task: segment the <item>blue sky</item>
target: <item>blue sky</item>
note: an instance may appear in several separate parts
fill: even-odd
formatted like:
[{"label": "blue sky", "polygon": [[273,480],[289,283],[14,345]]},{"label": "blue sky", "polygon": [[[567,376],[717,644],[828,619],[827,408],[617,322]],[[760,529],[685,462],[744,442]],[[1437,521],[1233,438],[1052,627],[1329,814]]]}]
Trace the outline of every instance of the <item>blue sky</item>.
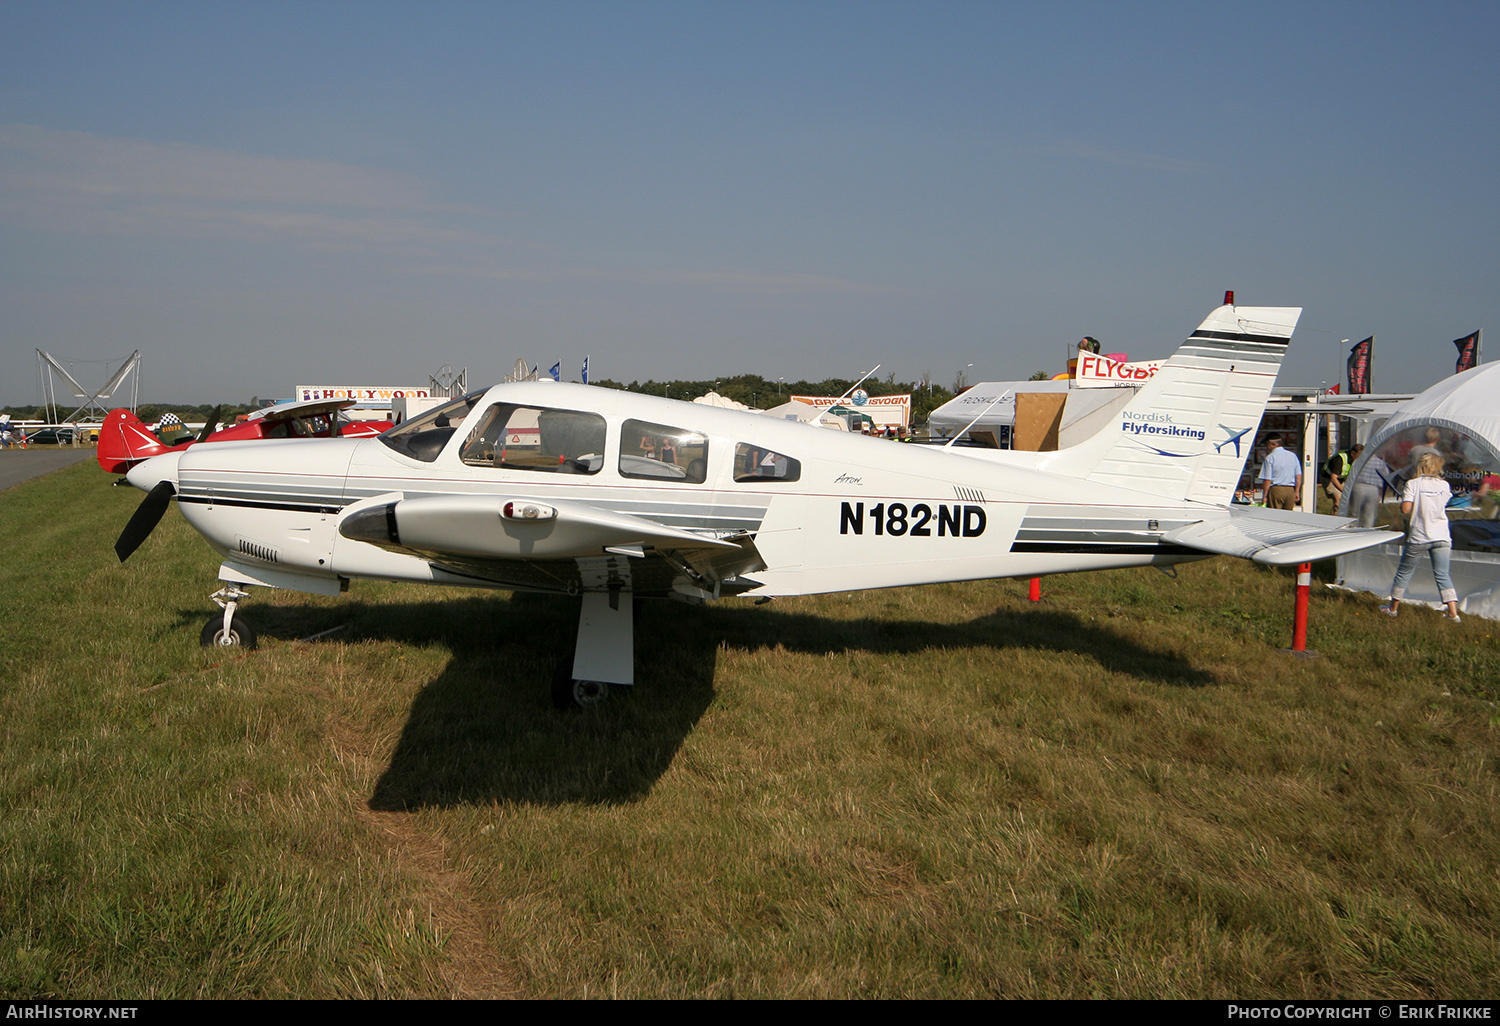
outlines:
[{"label": "blue sky", "polygon": [[[1376,334],[1376,388],[1417,391],[1453,370],[1453,339],[1480,326],[1499,332],[1500,6],[1492,4],[640,3],[0,3],[0,403],[39,401],[35,348],[81,361],[143,353],[142,400],[206,402],[288,394],[296,383],[421,383],[442,365],[468,366],[474,385],[499,380],[519,356],[575,375],[588,353],[596,376],[641,380],[754,372],[787,379],[857,376],[877,361],[900,379],[1009,378],[1060,369],[1067,345],[1087,333],[1136,358],[1163,358],[1232,287],[1242,304],[1305,306],[1282,382],[1330,385],[1342,375],[1343,339]],[[104,378],[104,366],[78,365],[86,384]]]}]

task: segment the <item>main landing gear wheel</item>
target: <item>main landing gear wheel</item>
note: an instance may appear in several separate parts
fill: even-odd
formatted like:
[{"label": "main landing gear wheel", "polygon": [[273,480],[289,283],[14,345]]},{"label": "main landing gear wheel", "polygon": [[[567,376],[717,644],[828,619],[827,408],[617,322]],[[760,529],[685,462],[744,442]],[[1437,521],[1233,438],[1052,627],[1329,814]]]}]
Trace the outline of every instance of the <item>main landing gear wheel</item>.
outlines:
[{"label": "main landing gear wheel", "polygon": [[554,706],[559,709],[584,708],[596,705],[609,697],[610,685],[600,682],[575,679],[571,676],[573,660],[569,656],[559,664],[554,674],[551,690]]},{"label": "main landing gear wheel", "polygon": [[229,629],[225,630],[224,617],[222,613],[213,616],[205,625],[200,635],[200,644],[206,648],[240,648],[248,650],[257,648],[257,636],[254,629],[247,620],[236,613],[232,618]]}]

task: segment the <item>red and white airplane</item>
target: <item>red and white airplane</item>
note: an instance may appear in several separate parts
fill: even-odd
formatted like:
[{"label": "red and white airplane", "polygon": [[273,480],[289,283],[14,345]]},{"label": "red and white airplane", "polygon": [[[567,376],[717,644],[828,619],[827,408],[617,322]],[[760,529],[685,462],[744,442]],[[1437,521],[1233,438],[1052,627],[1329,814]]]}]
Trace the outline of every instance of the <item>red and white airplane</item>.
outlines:
[{"label": "red and white airplane", "polygon": [[172,445],[165,444],[131,411],[123,408],[110,411],[100,429],[96,459],[107,473],[124,474],[133,466],[152,457],[183,450],[199,442],[213,443],[262,439],[364,437],[378,435],[392,426],[390,421],[352,421],[340,415],[340,411],[354,404],[353,400],[308,400],[280,404],[254,411],[242,421],[216,431],[217,411],[196,438]]},{"label": "red and white airplane", "polygon": [[149,493],[116,543],[122,561],[144,541],[172,501],[221,556],[219,605],[201,634],[204,645],[253,645],[254,631],[237,610],[252,585],[338,595],[355,577],[581,595],[576,649],[560,664],[552,695],[560,706],[598,701],[612,684],[634,684],[632,599],[661,598],[698,602],[739,595],[771,597],[1180,563],[1225,554],[1280,566],[1331,557],[1398,538],[1394,532],[1359,529],[1347,518],[1230,506],[1246,458],[1219,439],[1257,425],[1301,309],[1219,306],[1095,436],[1066,450],[1039,452],[913,446],[735,411],[613,390],[547,381],[504,384],[454,400],[375,437],[204,445],[147,460],[128,472],[129,483]]}]

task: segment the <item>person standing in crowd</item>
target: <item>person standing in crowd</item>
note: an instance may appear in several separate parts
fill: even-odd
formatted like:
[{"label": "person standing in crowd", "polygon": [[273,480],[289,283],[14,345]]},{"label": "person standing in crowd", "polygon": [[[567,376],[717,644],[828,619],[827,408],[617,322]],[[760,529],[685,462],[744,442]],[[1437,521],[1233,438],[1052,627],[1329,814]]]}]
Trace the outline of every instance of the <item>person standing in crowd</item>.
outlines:
[{"label": "person standing in crowd", "polygon": [[1345,485],[1351,470],[1364,448],[1362,444],[1356,444],[1348,450],[1339,452],[1330,458],[1326,466],[1329,478],[1326,490],[1329,497],[1333,500],[1334,509],[1336,512],[1340,503]]},{"label": "person standing in crowd", "polygon": [[1430,426],[1424,431],[1424,442],[1413,446],[1408,453],[1411,467],[1415,470],[1422,456],[1430,453],[1443,456],[1441,445],[1441,433],[1438,428]]},{"label": "person standing in crowd", "polygon": [[1417,476],[1406,482],[1401,505],[1402,513],[1410,518],[1410,527],[1393,583],[1389,603],[1380,607],[1380,611],[1393,618],[1397,616],[1402,598],[1422,554],[1429,554],[1441,600],[1447,605],[1447,619],[1456,623],[1460,621],[1456,592],[1450,574],[1452,542],[1445,506],[1451,497],[1450,485],[1443,478],[1444,459],[1436,451],[1422,454],[1417,463]]},{"label": "person standing in crowd", "polygon": [[1483,473],[1480,483],[1471,500],[1471,504],[1480,511],[1480,518],[1492,520],[1500,519],[1500,474],[1490,473]]},{"label": "person standing in crowd", "polygon": [[1282,447],[1282,435],[1272,434],[1265,439],[1268,449],[1259,478],[1265,487],[1264,505],[1268,508],[1294,510],[1301,489],[1302,477],[1301,462],[1290,452]]},{"label": "person standing in crowd", "polygon": [[1351,496],[1347,515],[1356,519],[1360,528],[1374,528],[1385,489],[1391,486],[1392,470],[1378,452],[1369,458],[1350,486]]}]

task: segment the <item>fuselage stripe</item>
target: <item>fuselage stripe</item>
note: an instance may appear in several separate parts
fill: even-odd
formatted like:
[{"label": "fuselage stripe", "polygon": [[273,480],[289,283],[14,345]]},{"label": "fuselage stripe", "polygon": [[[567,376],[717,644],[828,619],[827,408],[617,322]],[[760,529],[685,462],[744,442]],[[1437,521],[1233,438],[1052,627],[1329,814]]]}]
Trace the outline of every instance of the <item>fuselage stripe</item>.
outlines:
[{"label": "fuselage stripe", "polygon": [[1188,338],[1204,338],[1228,341],[1247,342],[1253,342],[1283,347],[1287,346],[1290,341],[1289,337],[1236,332],[1228,332],[1198,329],[1194,331]]}]

